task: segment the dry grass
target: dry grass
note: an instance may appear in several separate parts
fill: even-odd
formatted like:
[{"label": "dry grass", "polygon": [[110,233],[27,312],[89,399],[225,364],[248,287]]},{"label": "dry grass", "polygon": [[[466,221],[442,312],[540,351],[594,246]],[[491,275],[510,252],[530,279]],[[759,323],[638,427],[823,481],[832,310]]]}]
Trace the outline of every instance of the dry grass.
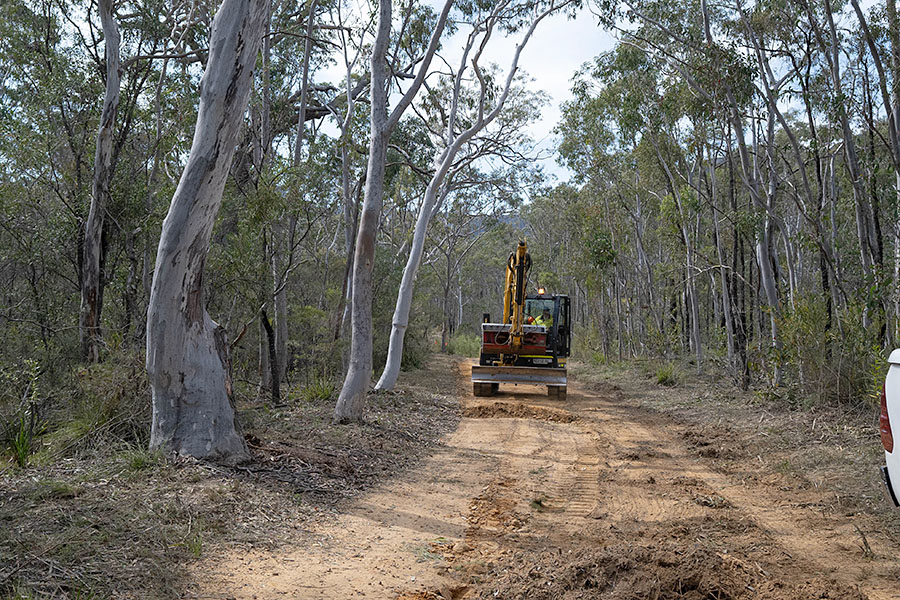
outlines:
[{"label": "dry grass", "polygon": [[75,431],[62,427],[47,436],[52,443],[26,469],[0,466],[0,598],[179,598],[188,584],[185,574],[190,563],[211,549],[228,545],[279,546],[296,537],[310,521],[339,509],[340,503],[383,479],[397,475],[421,457],[442,433],[454,427],[458,417],[455,396],[457,377],[451,360],[439,355],[421,372],[407,373],[395,392],[370,396],[366,423],[338,426],[330,423],[333,400],[315,394],[290,400],[277,407],[246,401],[239,402],[240,418],[255,460],[234,469],[188,460],[170,461],[130,441],[115,410],[110,418]]},{"label": "dry grass", "polygon": [[808,401],[804,402],[769,392],[741,391],[728,381],[712,375],[717,368],[708,366],[706,375],[698,375],[695,369],[688,366],[681,369],[682,379],[678,387],[664,389],[656,384],[656,363],[652,361],[633,361],[602,369],[577,364],[574,369],[581,381],[601,385],[612,383],[621,387],[626,396],[641,399],[646,408],[670,415],[710,444],[699,449],[700,454],[722,461],[739,461],[759,465],[760,473],[747,473],[747,477],[763,477],[766,473],[779,475],[801,487],[811,487],[827,490],[833,501],[822,509],[843,512],[856,512],[874,515],[883,525],[884,531],[900,543],[900,514],[885,501],[879,469],[884,460],[877,427],[877,409],[863,404],[851,406]]}]

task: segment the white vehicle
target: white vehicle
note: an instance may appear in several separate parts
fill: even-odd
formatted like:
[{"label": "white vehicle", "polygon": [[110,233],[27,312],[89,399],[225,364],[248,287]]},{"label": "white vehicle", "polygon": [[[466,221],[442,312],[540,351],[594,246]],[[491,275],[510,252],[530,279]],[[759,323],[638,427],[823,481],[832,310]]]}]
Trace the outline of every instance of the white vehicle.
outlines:
[{"label": "white vehicle", "polygon": [[898,499],[900,492],[900,447],[895,448],[891,427],[891,417],[895,423],[900,424],[900,349],[896,349],[889,355],[889,367],[881,397],[881,407],[879,423],[881,441],[885,451],[886,465],[881,469],[889,498],[895,506],[900,506]]}]

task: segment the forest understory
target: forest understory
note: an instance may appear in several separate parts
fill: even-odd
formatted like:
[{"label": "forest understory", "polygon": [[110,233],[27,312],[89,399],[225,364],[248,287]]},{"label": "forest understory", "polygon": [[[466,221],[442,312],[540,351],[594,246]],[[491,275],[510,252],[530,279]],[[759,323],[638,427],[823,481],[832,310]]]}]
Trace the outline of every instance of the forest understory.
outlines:
[{"label": "forest understory", "polygon": [[565,403],[551,402],[538,390],[523,386],[488,399],[470,396],[466,359],[435,354],[419,369],[405,374],[398,392],[371,394],[369,419],[358,425],[332,425],[330,398],[290,397],[279,407],[247,399],[237,407],[254,461],[234,469],[186,460],[175,461],[121,443],[114,429],[99,429],[49,462],[0,473],[0,585],[7,598],[345,598],[357,593],[371,598],[887,598],[900,573],[895,559],[900,543],[900,520],[883,499],[876,470],[881,458],[871,410],[790,406],[783,400],[737,390],[729,383],[695,375],[688,364],[672,367],[670,385],[657,384],[661,362],[636,361],[604,366],[581,364],[573,368],[576,381]]},{"label": "forest understory", "polygon": [[[318,597],[518,598],[888,598],[899,579],[900,519],[882,497],[876,411],[890,353],[900,345],[900,18],[895,0],[859,3],[522,0],[476,2],[297,0],[4,0],[0,10],[0,599]],[[514,354],[527,318],[536,345],[516,360],[569,358],[574,383],[565,402],[523,387],[477,402],[468,387],[467,360],[491,361],[482,324],[508,326]],[[551,298],[554,314],[528,314],[527,302]]]}]

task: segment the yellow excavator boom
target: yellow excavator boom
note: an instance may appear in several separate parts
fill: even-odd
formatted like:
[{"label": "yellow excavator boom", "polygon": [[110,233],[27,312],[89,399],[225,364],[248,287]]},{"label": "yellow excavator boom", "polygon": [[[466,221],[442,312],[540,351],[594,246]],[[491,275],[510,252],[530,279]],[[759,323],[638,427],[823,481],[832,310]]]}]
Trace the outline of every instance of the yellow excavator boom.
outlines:
[{"label": "yellow excavator boom", "polygon": [[526,241],[520,241],[515,251],[509,255],[506,272],[506,281],[504,293],[504,309],[503,322],[510,325],[510,348],[515,352],[521,349],[524,336],[524,319],[527,279],[531,264],[531,258],[527,251],[527,245]]}]

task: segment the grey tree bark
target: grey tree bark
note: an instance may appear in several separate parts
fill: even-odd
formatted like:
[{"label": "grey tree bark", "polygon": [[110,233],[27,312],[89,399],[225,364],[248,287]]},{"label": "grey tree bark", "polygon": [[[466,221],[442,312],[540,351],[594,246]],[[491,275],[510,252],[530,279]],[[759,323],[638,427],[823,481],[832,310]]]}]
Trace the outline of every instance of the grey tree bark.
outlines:
[{"label": "grey tree bark", "polygon": [[153,410],[150,446],[178,454],[233,463],[247,459],[248,451],[237,426],[233,402],[228,349],[223,328],[213,321],[205,309],[203,278],[211,231],[220,205],[243,116],[247,107],[253,71],[268,10],[268,0],[224,0],[213,21],[207,66],[200,84],[200,101],[196,127],[190,154],[163,224],[148,312],[146,365],[151,385]]},{"label": "grey tree bark", "polygon": [[378,6],[378,21],[371,59],[371,77],[370,138],[365,193],[357,234],[353,265],[351,311],[351,341],[348,368],[334,412],[335,423],[361,420],[372,373],[372,280],[375,258],[375,236],[383,202],[384,180],[388,142],[392,131],[424,81],[448,17],[453,0],[446,0],[433,32],[427,49],[419,64],[417,75],[390,115],[387,110],[387,98],[389,79],[386,57],[391,32],[392,0],[382,0]]},{"label": "grey tree bark", "polygon": [[[164,85],[167,75],[169,63],[171,59],[167,56],[162,62],[154,94],[154,124],[153,152],[150,171],[147,181],[147,191],[145,199],[145,207],[146,215],[151,215],[158,187],[158,176],[162,160],[163,119],[162,98]],[[145,226],[142,235],[143,239],[142,264],[142,287],[145,300],[149,300],[151,289],[152,244],[150,228]],[[179,51],[194,19],[197,4],[192,2],[187,18],[173,46],[176,53]],[[166,17],[166,21],[175,21],[169,36],[174,38],[179,28],[178,20],[172,18],[175,7],[173,6]]]},{"label": "grey tree bark", "polygon": [[[485,19],[485,24],[477,23],[467,39],[455,78],[447,112],[445,147],[437,161],[438,166],[429,183],[416,221],[410,253],[403,273],[393,317],[387,360],[381,376],[376,386],[377,390],[393,390],[400,371],[405,336],[408,326],[415,281],[422,258],[428,225],[434,217],[447,190],[444,186],[447,177],[461,148],[470,140],[496,119],[503,109],[516,73],[521,52],[527,44],[539,22],[556,9],[551,2],[551,8],[537,15],[515,50],[503,89],[493,109],[485,115],[485,101],[488,90],[479,67],[479,59],[493,32],[493,25],[505,5],[498,5]],[[477,115],[471,125],[461,132],[457,132],[457,120],[462,82],[469,53],[482,32],[479,49],[472,61],[473,69],[481,85]]]},{"label": "grey tree bark", "polygon": [[728,287],[728,277],[724,251],[721,237],[719,221],[720,217],[720,211],[717,199],[717,188],[715,171],[716,155],[711,148],[708,164],[708,178],[710,201],[712,208],[713,232],[717,258],[719,263],[720,289],[722,308],[725,323],[727,360],[729,368],[734,367],[735,349],[734,323],[732,311],[732,305]]},{"label": "grey tree bark", "polygon": [[112,161],[113,139],[120,95],[121,65],[119,52],[120,36],[113,12],[113,0],[99,0],[99,10],[105,41],[106,86],[96,145],[91,201],[88,218],[85,224],[81,276],[80,332],[83,358],[90,362],[99,362],[102,337],[100,326],[103,290],[102,274],[103,264],[102,234],[112,175]]},{"label": "grey tree bark", "polygon": [[[846,165],[851,181],[853,193],[861,264],[865,273],[871,272],[874,264],[870,243],[874,233],[870,231],[867,215],[870,208],[866,201],[856,148],[855,140],[846,109],[840,70],[840,44],[831,7],[826,1],[824,9],[830,35],[831,48],[828,47],[810,10],[809,13],[810,24],[814,31],[829,69],[835,94],[835,101],[841,127]],[[868,321],[867,313],[864,317],[864,322]]]}]

